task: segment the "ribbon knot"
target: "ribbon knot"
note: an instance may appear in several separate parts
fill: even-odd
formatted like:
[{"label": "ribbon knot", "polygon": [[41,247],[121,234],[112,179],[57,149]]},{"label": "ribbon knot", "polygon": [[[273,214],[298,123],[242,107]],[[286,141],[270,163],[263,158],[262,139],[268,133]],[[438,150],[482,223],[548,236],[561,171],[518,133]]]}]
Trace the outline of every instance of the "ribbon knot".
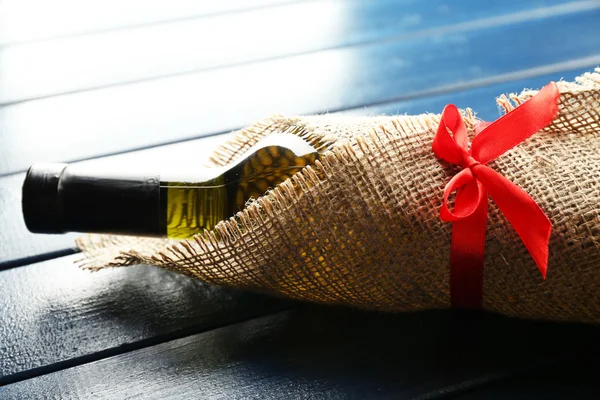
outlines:
[{"label": "ribbon knot", "polygon": [[[520,187],[486,165],[507,151],[516,146],[552,122],[558,114],[559,91],[553,81],[523,104],[492,123],[483,123],[475,127],[476,135],[469,148],[467,129],[458,109],[452,104],[445,107],[432,147],[436,156],[447,162],[461,166],[462,170],[451,179],[444,189],[444,197],[439,217],[444,221],[453,223],[450,263],[450,289],[452,306],[463,308],[481,308],[483,295],[483,272],[488,204],[489,195],[505,217],[514,228],[537,265],[545,280],[548,261],[548,246],[551,230],[551,222],[534,200]],[[453,212],[449,207],[449,197],[456,191]]]},{"label": "ribbon knot", "polygon": [[476,166],[481,164],[471,156],[470,155],[466,155],[463,159],[462,165],[463,169],[471,169]]}]

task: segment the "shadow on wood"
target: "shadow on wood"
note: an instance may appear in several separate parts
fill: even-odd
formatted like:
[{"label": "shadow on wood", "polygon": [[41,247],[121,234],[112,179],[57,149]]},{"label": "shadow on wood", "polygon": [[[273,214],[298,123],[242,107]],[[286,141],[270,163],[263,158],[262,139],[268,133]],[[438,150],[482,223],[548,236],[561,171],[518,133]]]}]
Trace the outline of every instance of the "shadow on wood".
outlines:
[{"label": "shadow on wood", "polygon": [[[538,368],[556,369],[567,377],[560,382],[562,389],[590,390],[598,388],[594,378],[579,371],[598,352],[597,338],[600,327],[570,324],[517,320],[487,313],[440,311],[388,315],[338,308],[307,305],[300,308],[230,326],[68,369],[15,384],[6,388],[7,398],[29,399],[40,393],[51,395],[80,394],[93,387],[97,398],[121,397],[127,393],[143,394],[147,398],[187,398],[202,397],[235,398],[316,398],[432,398],[476,392],[482,385],[518,382],[519,376]],[[557,364],[578,358],[576,363]]]}]

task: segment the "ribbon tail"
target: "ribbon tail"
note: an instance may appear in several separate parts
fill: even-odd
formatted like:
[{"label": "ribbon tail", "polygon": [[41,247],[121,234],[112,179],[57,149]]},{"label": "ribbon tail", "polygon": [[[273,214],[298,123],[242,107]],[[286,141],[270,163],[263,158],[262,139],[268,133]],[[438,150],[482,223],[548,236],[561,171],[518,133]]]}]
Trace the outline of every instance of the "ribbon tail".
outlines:
[{"label": "ribbon tail", "polygon": [[536,202],[521,188],[497,172],[486,166],[481,165],[476,167],[476,176],[484,185],[490,196],[498,206],[500,210],[514,228],[533,258],[545,280],[548,263],[548,248],[551,231],[551,222]]},{"label": "ribbon tail", "polygon": [[[468,217],[453,222],[450,264],[450,283],[451,305],[456,308],[481,308],[483,300],[483,280],[484,258],[488,204],[487,195],[484,191],[474,212]],[[460,209],[470,197],[465,192],[471,188],[465,188],[465,190],[460,189],[456,199],[456,207]],[[475,188],[479,185],[479,190],[483,190],[479,182],[473,181]]]}]

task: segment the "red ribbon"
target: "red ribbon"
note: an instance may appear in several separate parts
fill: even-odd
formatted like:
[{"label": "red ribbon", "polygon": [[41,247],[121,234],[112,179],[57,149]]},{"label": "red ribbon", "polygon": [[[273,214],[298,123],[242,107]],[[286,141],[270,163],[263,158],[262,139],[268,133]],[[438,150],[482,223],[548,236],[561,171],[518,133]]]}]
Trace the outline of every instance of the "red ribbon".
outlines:
[{"label": "red ribbon", "polygon": [[[523,104],[492,123],[483,123],[476,127],[476,135],[469,149],[466,126],[457,108],[453,105],[445,106],[432,148],[436,156],[448,162],[462,166],[462,170],[449,181],[444,190],[444,198],[440,214],[441,220],[453,223],[450,265],[450,289],[452,306],[462,308],[481,308],[483,295],[483,273],[487,215],[489,195],[514,228],[531,255],[545,280],[548,261],[548,245],[552,224],[537,203],[521,188],[485,165],[519,144],[552,122],[558,114],[559,91],[553,81]],[[448,208],[448,199],[456,189],[457,193],[453,212]]]}]

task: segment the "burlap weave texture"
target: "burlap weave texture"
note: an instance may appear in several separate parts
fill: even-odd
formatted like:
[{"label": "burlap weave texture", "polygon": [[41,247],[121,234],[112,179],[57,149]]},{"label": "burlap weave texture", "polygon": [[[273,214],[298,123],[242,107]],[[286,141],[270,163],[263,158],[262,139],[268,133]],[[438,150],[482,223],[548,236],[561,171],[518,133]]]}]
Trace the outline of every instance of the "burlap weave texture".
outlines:
[{"label": "burlap weave texture", "polygon": [[[77,241],[85,256],[81,266],[92,269],[137,264],[152,264],[209,282],[302,300],[386,311],[409,311],[449,307],[449,266],[451,225],[440,220],[439,213],[444,186],[459,169],[437,159],[430,148],[441,116],[435,113],[412,116],[349,117],[330,115],[293,117],[273,116],[235,133],[233,140],[218,149],[209,163],[222,166],[234,160],[264,136],[274,132],[289,132],[299,135],[323,151],[320,162],[304,170],[255,201],[236,216],[219,224],[213,231],[182,241],[88,234]],[[553,228],[547,279],[543,281],[532,259],[513,229],[491,201],[485,255],[484,308],[507,315],[527,318],[592,322],[600,322],[600,68],[571,82],[557,82],[561,95],[558,116],[551,125],[488,165],[527,191],[550,218]],[[518,95],[500,97],[497,101],[506,113],[536,93],[526,90]],[[462,113],[469,130],[480,120],[468,109]]]}]

